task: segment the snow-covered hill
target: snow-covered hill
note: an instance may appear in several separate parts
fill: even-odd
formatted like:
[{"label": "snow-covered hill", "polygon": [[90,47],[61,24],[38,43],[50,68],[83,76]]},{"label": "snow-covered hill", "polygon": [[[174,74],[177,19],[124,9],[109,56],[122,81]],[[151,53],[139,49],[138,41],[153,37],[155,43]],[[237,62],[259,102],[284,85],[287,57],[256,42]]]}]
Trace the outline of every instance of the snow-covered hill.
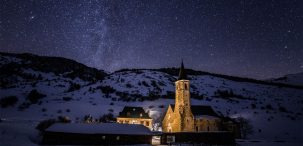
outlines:
[{"label": "snow-covered hill", "polygon": [[[98,118],[104,114],[109,113],[116,115],[121,111],[124,106],[143,106],[157,122],[161,121],[161,117],[166,110],[167,105],[174,102],[174,84],[178,69],[173,68],[169,69],[142,69],[122,70],[108,74],[103,72],[63,58],[43,57],[27,54],[18,55],[14,54],[0,53],[0,95],[1,100],[5,98],[18,98],[13,103],[0,108],[0,117],[6,121],[10,121],[14,123],[18,123],[18,121],[32,121],[33,128],[40,121],[46,119],[55,118],[59,116],[69,116],[73,122],[81,121],[85,115],[90,114],[95,118]],[[277,83],[272,83],[250,79],[246,79],[208,73],[199,71],[187,70],[188,75],[190,79],[191,101],[192,105],[210,105],[220,114],[225,116],[236,117],[241,116],[248,119],[252,122],[254,129],[254,133],[249,137],[253,139],[299,141],[303,140],[303,88],[299,86],[286,85]],[[0,134],[5,132],[5,128],[0,124]],[[5,139],[14,138],[13,134],[12,137],[6,136]],[[39,97],[34,99],[31,97]]]},{"label": "snow-covered hill", "polygon": [[282,77],[274,79],[270,79],[270,81],[278,83],[283,83],[293,85],[303,86],[303,71],[302,73],[292,74],[286,75]]}]

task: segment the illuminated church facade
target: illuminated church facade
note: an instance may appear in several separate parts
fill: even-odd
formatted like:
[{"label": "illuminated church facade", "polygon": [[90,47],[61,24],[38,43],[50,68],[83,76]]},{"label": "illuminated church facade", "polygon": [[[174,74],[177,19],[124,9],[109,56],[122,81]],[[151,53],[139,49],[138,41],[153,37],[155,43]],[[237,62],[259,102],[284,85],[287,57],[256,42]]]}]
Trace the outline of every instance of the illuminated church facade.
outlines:
[{"label": "illuminated church facade", "polygon": [[162,126],[163,132],[192,132],[213,131],[219,131],[220,118],[213,109],[209,106],[200,106],[202,105],[194,106],[191,105],[190,96],[190,82],[187,78],[184,67],[183,63],[182,61],[178,79],[175,83],[176,90],[175,101],[175,105],[169,105],[167,109],[166,113],[162,122]]}]

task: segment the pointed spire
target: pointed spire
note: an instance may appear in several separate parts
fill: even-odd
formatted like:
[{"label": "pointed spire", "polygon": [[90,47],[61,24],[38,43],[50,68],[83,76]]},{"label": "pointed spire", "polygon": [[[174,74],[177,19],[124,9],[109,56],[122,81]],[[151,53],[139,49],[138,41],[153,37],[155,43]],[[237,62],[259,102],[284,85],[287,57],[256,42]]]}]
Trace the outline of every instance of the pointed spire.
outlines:
[{"label": "pointed spire", "polygon": [[183,60],[182,58],[181,67],[180,68],[178,80],[184,80],[182,79],[186,80],[187,78],[184,67]]}]

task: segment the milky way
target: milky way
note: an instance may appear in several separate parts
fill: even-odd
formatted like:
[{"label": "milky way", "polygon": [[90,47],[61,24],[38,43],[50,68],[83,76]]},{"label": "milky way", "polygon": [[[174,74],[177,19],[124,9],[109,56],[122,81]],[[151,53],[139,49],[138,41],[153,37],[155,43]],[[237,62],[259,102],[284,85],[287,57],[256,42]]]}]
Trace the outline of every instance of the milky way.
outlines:
[{"label": "milky way", "polygon": [[238,0],[231,0],[227,1],[219,0],[192,1],[184,0],[166,1],[162,0],[148,1],[123,0],[119,1],[67,0],[31,1],[22,0],[0,0],[0,51],[5,52],[23,53],[27,52],[41,55],[66,57],[96,68],[108,71],[113,71],[125,68],[150,68],[173,67],[179,66],[182,57],[186,67],[216,73],[255,78],[262,79],[281,76],[285,74],[303,72],[303,7],[302,2],[293,0],[268,1]]}]

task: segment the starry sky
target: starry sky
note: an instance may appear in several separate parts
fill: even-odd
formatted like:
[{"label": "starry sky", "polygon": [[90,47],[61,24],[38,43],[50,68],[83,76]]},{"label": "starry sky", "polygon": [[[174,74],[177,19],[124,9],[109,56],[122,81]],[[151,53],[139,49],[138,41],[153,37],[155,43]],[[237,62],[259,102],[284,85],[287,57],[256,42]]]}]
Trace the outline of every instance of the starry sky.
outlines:
[{"label": "starry sky", "polygon": [[148,68],[179,67],[182,57],[186,68],[189,68],[216,73],[260,79],[265,79],[293,73],[303,72],[303,5],[301,0],[205,0],[201,1],[193,0],[106,0],[102,1],[94,0],[0,0],[0,52],[22,53],[26,52],[40,55],[64,57],[75,60],[86,65],[110,72],[124,68]]}]

